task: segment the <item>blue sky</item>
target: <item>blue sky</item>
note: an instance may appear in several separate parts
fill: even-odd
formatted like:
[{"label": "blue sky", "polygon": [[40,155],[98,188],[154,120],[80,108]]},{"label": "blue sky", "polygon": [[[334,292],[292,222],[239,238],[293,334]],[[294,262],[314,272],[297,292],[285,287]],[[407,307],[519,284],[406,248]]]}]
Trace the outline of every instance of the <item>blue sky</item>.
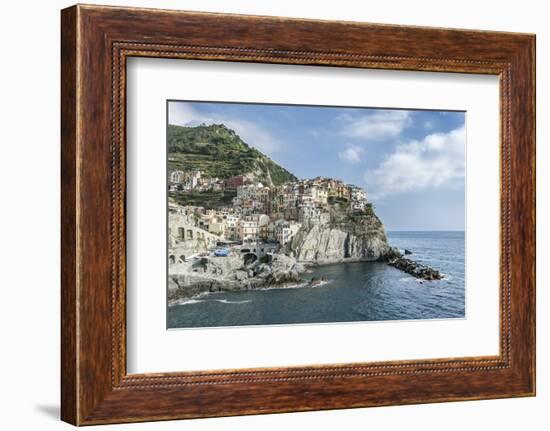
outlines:
[{"label": "blue sky", "polygon": [[465,230],[465,153],[466,137],[464,112],[308,106],[169,101],[169,124],[190,125],[222,123],[236,131],[246,143],[260,150],[300,178],[312,178],[319,175],[338,178],[365,188],[368,197],[375,205],[376,211],[388,230]]}]

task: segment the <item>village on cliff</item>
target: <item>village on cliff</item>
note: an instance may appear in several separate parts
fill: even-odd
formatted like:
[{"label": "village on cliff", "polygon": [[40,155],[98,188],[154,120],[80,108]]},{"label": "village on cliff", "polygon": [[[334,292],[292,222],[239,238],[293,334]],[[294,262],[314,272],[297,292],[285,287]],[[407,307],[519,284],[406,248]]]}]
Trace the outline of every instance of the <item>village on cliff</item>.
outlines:
[{"label": "village on cliff", "polygon": [[[224,257],[232,252],[242,254],[251,253],[258,259],[272,253],[280,252],[283,247],[290,242],[304,224],[309,226],[329,223],[334,208],[352,214],[359,214],[372,209],[362,188],[337,179],[321,177],[287,182],[280,185],[265,185],[246,175],[239,175],[224,179],[206,177],[200,170],[188,171],[174,170],[169,173],[168,183],[169,237],[169,264],[174,265],[202,256]],[[200,205],[182,205],[177,203],[173,196],[189,193],[200,196],[209,192],[228,192],[234,196],[229,204],[220,206]]]}]

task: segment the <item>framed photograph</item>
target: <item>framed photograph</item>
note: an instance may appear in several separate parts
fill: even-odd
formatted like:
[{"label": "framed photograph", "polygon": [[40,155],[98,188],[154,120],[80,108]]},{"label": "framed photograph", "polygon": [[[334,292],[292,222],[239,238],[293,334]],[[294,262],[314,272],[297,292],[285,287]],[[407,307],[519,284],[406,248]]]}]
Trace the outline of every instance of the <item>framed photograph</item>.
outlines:
[{"label": "framed photograph", "polygon": [[62,10],[62,153],[62,420],[82,425],[528,396],[535,395],[535,35],[81,5]]},{"label": "framed photograph", "polygon": [[[206,327],[440,319],[465,317],[465,112],[242,103],[204,102],[169,100],[167,110],[168,293],[167,328]],[[390,228],[382,220],[390,220]]]}]

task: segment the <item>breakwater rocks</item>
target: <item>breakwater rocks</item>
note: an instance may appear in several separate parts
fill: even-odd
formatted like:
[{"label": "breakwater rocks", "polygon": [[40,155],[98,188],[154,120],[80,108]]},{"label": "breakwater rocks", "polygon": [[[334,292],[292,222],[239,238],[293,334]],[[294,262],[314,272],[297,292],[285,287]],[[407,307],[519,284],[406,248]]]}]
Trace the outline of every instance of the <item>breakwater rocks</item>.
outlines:
[{"label": "breakwater rocks", "polygon": [[389,265],[407,273],[417,278],[430,281],[436,280],[440,280],[444,277],[439,271],[404,257],[397,249],[392,249],[386,256],[384,259],[388,265]]}]

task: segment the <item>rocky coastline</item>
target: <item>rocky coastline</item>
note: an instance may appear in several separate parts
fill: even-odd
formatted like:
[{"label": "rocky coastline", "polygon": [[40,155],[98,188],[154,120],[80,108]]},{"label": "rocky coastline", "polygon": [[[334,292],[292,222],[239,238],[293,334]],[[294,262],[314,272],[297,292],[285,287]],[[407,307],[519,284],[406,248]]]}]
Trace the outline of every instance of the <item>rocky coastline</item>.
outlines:
[{"label": "rocky coastline", "polygon": [[182,299],[194,297],[208,292],[235,291],[241,291],[266,288],[278,288],[293,287],[307,282],[301,277],[306,271],[306,266],[292,258],[282,254],[273,254],[267,259],[258,259],[247,264],[242,256],[232,255],[225,257],[204,257],[192,262],[185,262],[175,265],[172,269],[168,279],[168,300],[170,304]]},{"label": "rocky coastline", "polygon": [[430,281],[443,279],[442,273],[403,256],[411,255],[412,251],[406,249],[402,251],[389,245],[383,224],[373,212],[358,215],[340,214],[332,212],[331,223],[306,225],[293,237],[291,242],[286,246],[286,253],[296,258],[302,263],[308,265],[320,265],[351,262],[382,261],[419,279]]},{"label": "rocky coastline", "polygon": [[320,224],[304,224],[292,239],[279,252],[252,259],[244,257],[236,250],[223,257],[209,256],[177,263],[171,265],[168,280],[168,298],[169,304],[209,293],[227,291],[243,291],[256,289],[307,286],[313,287],[323,284],[325,280],[312,279],[308,281],[303,277],[308,267],[324,265],[357,262],[383,262],[416,278],[429,281],[443,278],[442,273],[403,256],[412,253],[408,250],[401,251],[389,245],[383,224],[373,212],[354,216],[343,213],[334,212],[331,216],[331,222]]},{"label": "rocky coastline", "polygon": [[[281,254],[273,254],[268,259],[259,259],[253,262],[245,263],[241,256],[236,255],[225,257],[204,257],[193,262],[186,262],[176,265],[168,279],[168,299],[169,305],[177,304],[179,301],[194,298],[208,293],[234,291],[244,291],[257,289],[274,288],[314,287],[325,284],[327,280],[320,278],[304,279],[308,267],[335,264],[358,262],[373,262],[372,258],[360,258],[354,257],[318,260],[314,261],[298,261],[294,258]],[[390,248],[387,253],[373,260],[384,262],[391,266],[419,279],[429,281],[442,279],[443,275],[436,270],[404,257],[398,249]]]}]

